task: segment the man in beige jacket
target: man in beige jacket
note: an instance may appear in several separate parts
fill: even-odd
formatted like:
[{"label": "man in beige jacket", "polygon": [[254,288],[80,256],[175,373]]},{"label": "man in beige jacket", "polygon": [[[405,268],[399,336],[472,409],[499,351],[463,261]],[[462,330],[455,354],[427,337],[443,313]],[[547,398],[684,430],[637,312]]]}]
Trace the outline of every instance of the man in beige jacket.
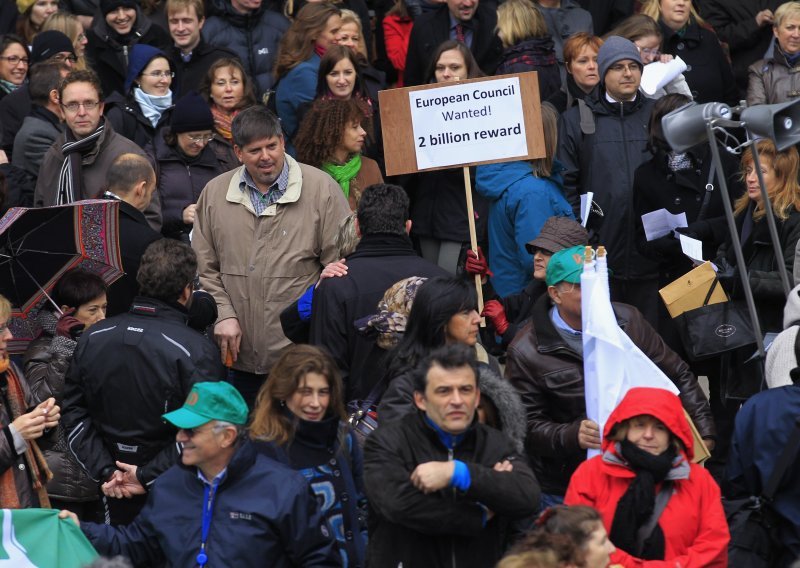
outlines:
[{"label": "man in beige jacket", "polygon": [[223,359],[234,369],[234,383],[252,409],[257,392],[282,349],[290,344],[282,332],[279,320],[280,311],[299,297],[319,276],[323,265],[338,259],[334,239],[339,224],[350,212],[346,199],[336,182],[320,170],[297,162],[286,153],[279,120],[264,107],[256,106],[242,111],[234,120],[232,130],[236,155],[243,165],[214,179],[205,186],[197,205],[192,244],[197,254],[201,286],[215,297],[219,314],[214,331]]}]

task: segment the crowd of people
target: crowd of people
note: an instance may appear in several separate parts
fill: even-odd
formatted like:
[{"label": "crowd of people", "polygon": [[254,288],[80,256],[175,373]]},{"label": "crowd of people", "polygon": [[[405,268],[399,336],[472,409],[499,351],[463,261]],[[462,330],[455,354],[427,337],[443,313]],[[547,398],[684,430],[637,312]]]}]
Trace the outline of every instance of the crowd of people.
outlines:
[{"label": "crowd of people", "polygon": [[[726,567],[734,543],[723,503],[772,491],[770,566],[791,566],[800,556],[800,458],[784,455],[800,430],[800,183],[800,153],[769,140],[717,140],[722,170],[715,168],[709,142],[685,149],[671,148],[660,119],[693,102],[757,105],[790,102],[800,96],[800,2],[768,0],[284,0],[18,0],[0,5],[0,208],[68,206],[85,199],[108,200],[118,209],[120,278],[108,283],[87,264],[63,273],[32,315],[41,331],[19,354],[10,353],[12,320],[23,307],[0,301],[0,508],[59,508],[63,522],[76,522],[108,566],[499,567],[555,568]],[[383,140],[401,135],[381,126],[380,90],[537,71],[544,157],[471,166],[471,210],[460,167],[387,177]],[[674,385],[676,393],[644,386],[627,390],[603,425],[587,417],[581,279],[587,244],[608,250],[610,299],[617,325]],[[658,292],[696,264],[682,252],[681,236],[697,239],[732,302],[752,293],[761,330],[774,338],[765,360],[751,364],[755,345],[700,360],[693,359]],[[642,217],[660,211],[685,218],[681,227],[655,238]],[[682,67],[653,88],[648,80],[674,62]],[[733,202],[734,226],[726,220],[721,184]],[[787,294],[780,275],[783,267],[797,286]],[[752,387],[745,396],[730,389],[743,381]],[[773,246],[768,209],[773,214],[778,246]],[[708,462],[697,464],[698,447],[711,453]],[[786,470],[774,489],[772,472]]]}]

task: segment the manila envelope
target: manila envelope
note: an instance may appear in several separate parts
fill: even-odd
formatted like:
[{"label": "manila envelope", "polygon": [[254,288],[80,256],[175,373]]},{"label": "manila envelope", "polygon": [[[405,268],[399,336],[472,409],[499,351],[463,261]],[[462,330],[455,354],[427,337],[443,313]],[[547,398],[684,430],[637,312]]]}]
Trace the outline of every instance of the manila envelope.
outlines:
[{"label": "manila envelope", "polygon": [[[658,291],[672,319],[678,316],[684,312],[701,307],[717,275],[709,262],[707,261]],[[708,305],[729,301],[721,285],[717,284],[708,301]]]}]

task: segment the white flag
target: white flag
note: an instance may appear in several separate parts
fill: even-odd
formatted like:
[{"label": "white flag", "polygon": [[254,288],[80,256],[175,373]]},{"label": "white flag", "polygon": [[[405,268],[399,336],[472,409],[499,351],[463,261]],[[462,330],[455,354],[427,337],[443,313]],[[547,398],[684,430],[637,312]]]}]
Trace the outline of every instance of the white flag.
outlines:
[{"label": "white flag", "polygon": [[[640,350],[618,325],[611,305],[608,278],[607,260],[604,254],[585,264],[581,279],[582,307],[582,331],[585,391],[587,417],[599,424],[601,435],[608,417],[630,388],[637,387],[663,388],[677,395],[679,391],[672,381]],[[588,450],[588,459],[598,454],[599,450]]]}]

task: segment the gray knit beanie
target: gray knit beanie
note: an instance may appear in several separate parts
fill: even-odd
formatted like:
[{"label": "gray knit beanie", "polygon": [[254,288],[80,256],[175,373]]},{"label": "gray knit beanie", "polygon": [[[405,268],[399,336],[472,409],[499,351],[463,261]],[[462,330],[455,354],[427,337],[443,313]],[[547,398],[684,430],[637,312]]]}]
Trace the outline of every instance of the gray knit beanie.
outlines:
[{"label": "gray knit beanie", "polygon": [[639,64],[640,68],[644,67],[638,50],[634,43],[624,38],[617,36],[611,36],[602,45],[598,53],[598,63],[600,74],[600,79],[603,84],[608,69],[616,63],[622,60],[631,60]]}]

